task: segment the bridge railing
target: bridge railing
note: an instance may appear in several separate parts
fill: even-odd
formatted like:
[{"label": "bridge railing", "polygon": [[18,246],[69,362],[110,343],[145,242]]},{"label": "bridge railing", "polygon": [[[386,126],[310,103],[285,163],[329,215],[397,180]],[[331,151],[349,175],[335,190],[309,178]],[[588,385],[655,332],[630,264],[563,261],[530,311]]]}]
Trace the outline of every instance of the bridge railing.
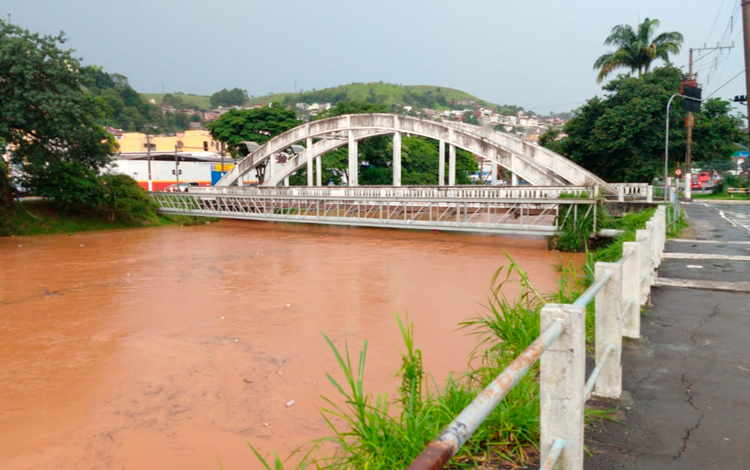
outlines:
[{"label": "bridge railing", "polygon": [[616,197],[618,201],[642,201],[652,203],[653,201],[653,187],[647,183],[614,183],[610,185],[615,189],[616,193],[615,195],[606,195],[606,199],[613,199]]},{"label": "bridge railing", "polygon": [[451,198],[470,199],[474,198],[483,199],[495,198],[504,199],[558,199],[562,193],[575,193],[585,198],[591,198],[596,197],[597,189],[593,187],[577,186],[493,186],[467,185],[446,187],[426,186],[413,187],[371,186],[349,187],[330,186],[320,187],[295,186],[289,187],[193,187],[189,189],[189,193],[212,194],[290,196],[335,197],[383,197],[406,198]]},{"label": "bridge railing", "polygon": [[[572,304],[546,304],[541,311],[541,335],[476,397],[409,466],[409,470],[441,469],[537,361],[540,360],[540,387],[541,469],[582,470],[584,461],[584,409],[586,401],[592,396],[619,398],[622,391],[621,347],[623,337],[638,338],[640,334],[640,306],[645,304],[649,296],[655,270],[659,266],[666,239],[666,207],[660,206],[645,228],[636,232],[636,241],[623,243],[623,257],[615,263],[595,263],[595,282]],[[586,306],[595,299],[596,367],[585,381],[586,336]]]}]

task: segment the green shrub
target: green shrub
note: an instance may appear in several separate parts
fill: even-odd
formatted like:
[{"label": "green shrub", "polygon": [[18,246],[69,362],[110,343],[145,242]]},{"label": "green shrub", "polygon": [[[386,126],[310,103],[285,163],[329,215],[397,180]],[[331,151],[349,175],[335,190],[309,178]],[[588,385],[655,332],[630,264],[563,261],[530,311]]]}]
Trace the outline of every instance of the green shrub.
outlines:
[{"label": "green shrub", "polygon": [[138,184],[134,179],[127,175],[121,174],[106,174],[101,179],[106,196],[106,202],[103,207],[110,221],[120,220],[133,223],[155,219],[158,206],[149,196],[147,192],[142,188]]}]

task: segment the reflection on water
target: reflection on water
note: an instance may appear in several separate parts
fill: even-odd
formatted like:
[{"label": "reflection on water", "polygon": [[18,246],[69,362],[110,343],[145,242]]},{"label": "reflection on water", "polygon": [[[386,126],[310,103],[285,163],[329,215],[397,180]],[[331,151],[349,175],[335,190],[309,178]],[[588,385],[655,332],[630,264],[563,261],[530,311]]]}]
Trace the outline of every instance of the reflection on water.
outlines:
[{"label": "reflection on water", "polygon": [[245,442],[250,441],[263,452],[278,450],[283,456],[301,444],[327,433],[317,409],[321,394],[336,395],[324,373],[339,374],[320,332],[358,351],[364,339],[369,341],[366,383],[374,393],[395,390],[400,336],[393,312],[407,312],[415,325],[417,345],[423,350],[426,366],[439,382],[452,370],[462,371],[475,340],[456,328],[459,322],[481,313],[493,272],[506,261],[503,249],[512,254],[540,290],[554,289],[558,254],[547,252],[543,240],[519,240],[478,235],[285,225],[250,222],[223,222],[217,225],[0,239],[0,449],[1,469],[179,468],[184,469],[218,469],[218,455],[225,469],[259,468]]}]

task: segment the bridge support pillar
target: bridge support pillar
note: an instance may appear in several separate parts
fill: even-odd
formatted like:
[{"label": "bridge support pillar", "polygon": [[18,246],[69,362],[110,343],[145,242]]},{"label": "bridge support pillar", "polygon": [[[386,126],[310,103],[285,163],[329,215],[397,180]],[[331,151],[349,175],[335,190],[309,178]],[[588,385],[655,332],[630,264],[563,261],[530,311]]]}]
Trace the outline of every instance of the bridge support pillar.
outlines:
[{"label": "bridge support pillar", "polygon": [[511,184],[512,186],[516,186],[519,184],[518,181],[518,176],[514,173],[512,173],[511,176]]},{"label": "bridge support pillar", "polygon": [[445,140],[439,140],[439,186],[444,186],[445,184]]},{"label": "bridge support pillar", "polygon": [[284,187],[289,187],[290,185],[289,178],[288,176],[284,178],[283,183]]},{"label": "bridge support pillar", "polygon": [[401,163],[401,158],[402,136],[400,132],[395,132],[393,138],[393,186],[396,187],[401,186],[402,167]]},{"label": "bridge support pillar", "polygon": [[489,177],[488,179],[489,185],[493,185],[493,186],[497,184],[497,165],[494,161],[490,161],[489,172]]},{"label": "bridge support pillar", "polygon": [[348,134],[348,186],[358,186],[358,142],[355,140],[353,131],[349,129]]},{"label": "bridge support pillar", "polygon": [[276,167],[276,161],[277,155],[272,153],[269,157],[268,162],[266,166],[265,176],[263,186],[266,186],[274,179]]},{"label": "bridge support pillar", "polygon": [[312,188],[313,184],[313,159],[312,152],[313,142],[311,137],[306,138],[306,145],[307,167],[307,186]]},{"label": "bridge support pillar", "polygon": [[316,185],[320,187],[321,185],[322,187],[322,156],[318,156],[316,159]]},{"label": "bridge support pillar", "polygon": [[455,186],[456,182],[456,149],[454,145],[450,143],[449,148],[449,169],[448,186]]}]

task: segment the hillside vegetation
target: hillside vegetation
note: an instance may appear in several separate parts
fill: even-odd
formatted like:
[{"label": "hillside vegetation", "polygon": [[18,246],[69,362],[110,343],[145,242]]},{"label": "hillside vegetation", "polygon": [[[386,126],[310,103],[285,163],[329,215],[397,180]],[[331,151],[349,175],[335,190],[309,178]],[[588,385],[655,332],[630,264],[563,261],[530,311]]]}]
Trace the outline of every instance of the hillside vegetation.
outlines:
[{"label": "hillside vegetation", "polygon": [[[200,110],[207,110],[211,109],[210,100],[210,96],[204,96],[191,94],[177,93],[171,93],[176,97],[180,98],[185,104]],[[157,105],[162,103],[164,96],[162,93],[141,93],[141,95],[144,99],[149,100],[154,99]]]},{"label": "hillside vegetation", "polygon": [[[322,89],[297,93],[279,93],[250,98],[245,104],[249,106],[261,104],[278,103],[290,106],[300,103],[337,103],[343,101],[367,102],[381,104],[389,108],[395,105],[408,105],[417,109],[428,108],[437,110],[464,109],[468,105],[459,103],[468,100],[482,106],[493,108],[501,114],[512,115],[525,108],[513,105],[499,105],[488,102],[470,94],[453,88],[425,85],[408,86],[378,82],[379,83],[355,83]],[[178,93],[172,93],[185,103],[200,109],[211,109],[210,97]],[[165,94],[149,93],[141,93],[145,99],[154,99],[158,105],[162,102]]]}]

